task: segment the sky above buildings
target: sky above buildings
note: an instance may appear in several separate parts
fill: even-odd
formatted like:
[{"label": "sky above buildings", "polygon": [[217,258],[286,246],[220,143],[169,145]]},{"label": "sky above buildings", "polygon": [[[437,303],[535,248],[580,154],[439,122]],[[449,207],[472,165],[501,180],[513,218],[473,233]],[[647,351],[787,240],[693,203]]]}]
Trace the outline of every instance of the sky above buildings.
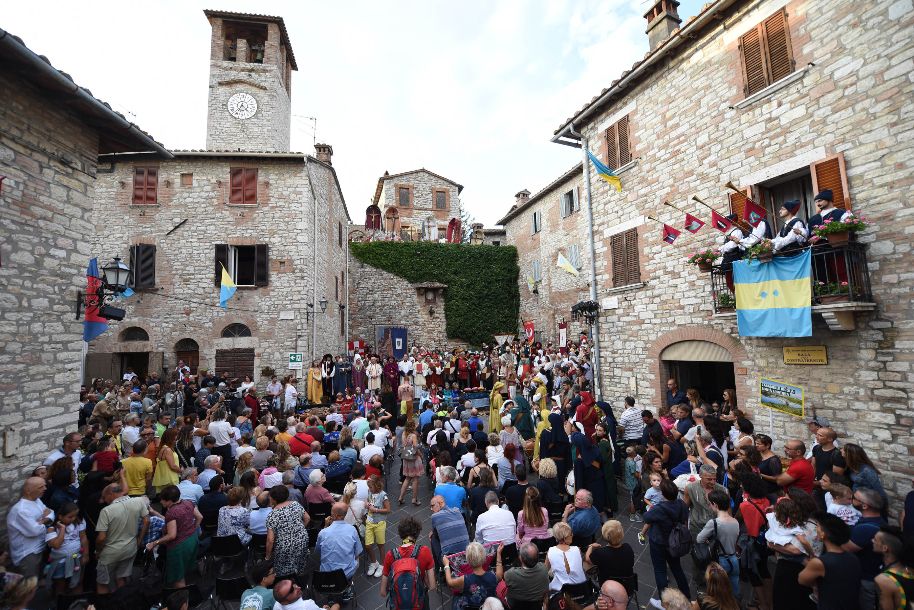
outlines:
[{"label": "sky above buildings", "polygon": [[[26,44],[167,146],[174,149],[205,148],[210,29],[201,9],[207,8],[283,16],[299,68],[292,83],[292,150],[313,153],[313,122],[307,117],[316,117],[316,138],[334,146],[334,161],[353,222],[362,223],[379,175],[424,167],[464,185],[462,203],[472,216],[489,226],[509,210],[516,192],[525,188],[535,193],[580,160],[580,150],[548,142],[554,129],[648,51],[644,16],[652,0],[430,0],[254,2],[235,1],[55,2],[36,0],[5,5],[0,26],[24,39]],[[702,8],[700,0],[683,0],[679,12],[684,21]]]}]

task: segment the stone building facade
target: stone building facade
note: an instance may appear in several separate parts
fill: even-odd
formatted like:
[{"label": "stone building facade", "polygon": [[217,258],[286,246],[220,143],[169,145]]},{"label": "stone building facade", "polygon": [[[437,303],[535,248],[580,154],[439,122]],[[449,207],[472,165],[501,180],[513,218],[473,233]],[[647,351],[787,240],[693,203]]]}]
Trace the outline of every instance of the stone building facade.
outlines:
[{"label": "stone building facade", "polygon": [[378,181],[373,203],[379,208],[383,216],[383,228],[386,232],[400,235],[405,239],[423,239],[436,241],[446,239],[448,224],[452,219],[461,219],[459,196],[464,187],[449,179],[429,171],[424,168],[392,175],[386,172]]},{"label": "stone building facade", "polygon": [[[914,124],[910,119],[914,13],[910,2],[774,0],[752,2],[716,0],[685,24],[659,4],[647,16],[665,21],[652,25],[652,51],[562,125],[552,140],[579,144],[578,132],[623,181],[620,194],[591,172],[601,302],[602,394],[616,401],[631,393],[646,405],[660,405],[667,376],[679,376],[681,386],[696,385],[712,400],[731,382],[741,405],[752,413],[758,431],[773,433],[779,452],[787,437],[812,442],[802,419],[760,406],[760,380],[767,377],[803,387],[806,414],[828,417],[845,442],[859,442],[881,469],[895,511],[910,487],[914,449],[914,349],[910,262],[912,234],[906,202],[911,196]],[[869,279],[872,296],[852,293],[845,303],[813,306],[813,337],[791,339],[740,337],[733,314],[721,311],[712,300],[710,276],[687,264],[685,259],[700,247],[719,245],[721,234],[707,226],[695,235],[685,232],[671,245],[661,241],[661,227],[648,216],[681,228],[684,214],[661,204],[665,200],[708,221],[709,211],[691,198],[696,196],[723,213],[741,208],[741,198],[722,186],[729,181],[771,210],[786,198],[802,200],[801,217],[811,213],[813,192],[832,187],[836,201],[867,217],[872,224],[858,238],[869,264],[858,272]],[[826,346],[828,363],[824,365],[785,365],[784,347]],[[613,236],[633,235],[634,256],[628,256],[626,241]],[[628,282],[609,295],[618,271]]]},{"label": "stone building facade", "polygon": [[[536,340],[544,342],[559,342],[559,323],[568,323],[567,339],[577,338],[586,328],[584,322],[571,320],[571,307],[577,303],[589,299],[589,280],[590,258],[587,240],[587,225],[585,213],[581,206],[583,178],[580,162],[533,196],[525,189],[515,195],[515,203],[497,224],[505,226],[505,242],[517,247],[520,272],[520,320],[534,322]],[[556,265],[561,254],[579,271],[577,276]],[[523,335],[522,329],[518,329],[519,336]]]},{"label": "stone building facade", "polygon": [[[207,144],[218,150],[175,151],[174,159],[160,162],[144,154],[104,156],[104,173],[100,175],[95,211],[95,249],[131,261],[135,295],[124,301],[128,316],[91,344],[84,377],[118,378],[128,366],[139,374],[154,370],[169,378],[180,358],[197,369],[216,369],[236,377],[250,375],[259,383],[264,368],[287,373],[290,353],[302,352],[305,359],[345,349],[348,296],[347,262],[349,217],[332,160],[332,146],[317,143],[314,156],[288,152],[290,78],[296,62],[281,18],[206,11],[212,27],[211,69]],[[239,287],[225,309],[218,306],[222,267]],[[241,106],[231,100],[238,94],[250,94],[257,105]]]},{"label": "stone building facade", "polygon": [[66,432],[75,431],[83,354],[82,323],[74,314],[79,291],[85,291],[88,259],[98,254],[86,236],[92,232],[98,154],[127,150],[156,150],[161,157],[170,154],[152,139],[30,49],[10,33],[0,30],[0,87],[6,94],[0,113],[0,196],[3,210],[0,223],[0,343],[4,356],[0,370],[2,457],[0,476],[0,520],[4,518],[9,501],[18,499],[21,482],[60,442]]},{"label": "stone building facade", "polygon": [[254,142],[260,151],[287,152],[290,147],[291,95],[291,76],[297,66],[283,19],[278,17],[208,10],[204,10],[211,27],[210,74],[207,121],[207,139],[206,146],[208,150],[251,150]]}]

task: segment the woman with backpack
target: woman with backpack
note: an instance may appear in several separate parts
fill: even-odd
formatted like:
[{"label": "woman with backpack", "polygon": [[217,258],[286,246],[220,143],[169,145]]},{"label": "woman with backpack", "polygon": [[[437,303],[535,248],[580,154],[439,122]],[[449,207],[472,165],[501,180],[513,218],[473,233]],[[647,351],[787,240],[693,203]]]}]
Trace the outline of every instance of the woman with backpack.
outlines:
[{"label": "woman with backpack", "polygon": [[380,585],[380,595],[387,599],[388,607],[394,610],[429,610],[429,592],[436,590],[435,564],[430,548],[418,544],[418,539],[421,532],[421,525],[414,517],[406,517],[398,523],[398,534],[401,539],[400,546],[388,551],[384,560]]},{"label": "woman with backpack", "polygon": [[744,475],[741,482],[745,497],[739,507],[739,513],[749,540],[747,547],[743,549],[743,554],[740,561],[742,571],[746,574],[755,594],[755,601],[748,606],[764,610],[772,610],[771,574],[768,568],[768,553],[765,535],[767,528],[766,512],[771,505],[767,495],[766,483],[755,473]]},{"label": "woman with backpack", "polygon": [[694,541],[699,544],[711,543],[712,548],[716,547],[717,553],[711,553],[710,559],[717,562],[726,573],[730,580],[734,597],[739,597],[739,564],[737,550],[737,542],[740,532],[739,522],[729,513],[730,503],[730,497],[728,493],[717,488],[708,493],[708,499],[712,509],[717,510],[717,516],[707,522]]},{"label": "woman with backpack", "polygon": [[[680,563],[681,557],[689,553],[690,544],[686,544],[683,550],[681,542],[683,538],[690,539],[688,528],[689,511],[686,505],[679,497],[679,490],[675,483],[666,478],[661,481],[660,489],[665,501],[657,504],[649,511],[644,514],[644,522],[651,526],[648,532],[649,549],[654,571],[657,592],[663,591],[668,586],[667,565],[672,572],[678,587],[686,596],[690,597],[689,583]],[[650,604],[661,608],[659,600],[652,599]],[[675,531],[678,535],[671,537],[671,533]],[[671,547],[672,542],[678,543]]]}]

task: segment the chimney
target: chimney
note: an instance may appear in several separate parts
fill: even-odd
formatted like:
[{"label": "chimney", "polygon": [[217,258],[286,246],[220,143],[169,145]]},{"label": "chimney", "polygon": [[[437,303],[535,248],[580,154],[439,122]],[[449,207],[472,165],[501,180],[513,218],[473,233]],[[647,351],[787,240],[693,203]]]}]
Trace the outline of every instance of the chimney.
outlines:
[{"label": "chimney", "polygon": [[519,207],[522,206],[528,202],[531,193],[525,189],[515,194],[515,207]]},{"label": "chimney", "polygon": [[332,166],[332,160],[333,150],[331,145],[327,144],[320,143],[315,145],[315,151],[317,160]]},{"label": "chimney", "polygon": [[648,34],[650,50],[652,51],[656,48],[672,34],[679,26],[681,22],[677,9],[680,3],[676,0],[657,0],[652,7],[644,16],[648,22],[646,33]]}]

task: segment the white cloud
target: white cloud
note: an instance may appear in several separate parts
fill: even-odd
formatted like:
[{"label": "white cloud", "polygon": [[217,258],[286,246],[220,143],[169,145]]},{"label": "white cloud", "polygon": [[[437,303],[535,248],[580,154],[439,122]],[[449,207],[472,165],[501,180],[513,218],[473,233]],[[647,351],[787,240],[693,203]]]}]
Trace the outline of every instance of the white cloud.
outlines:
[{"label": "white cloud", "polygon": [[[360,222],[379,175],[424,166],[464,184],[463,201],[474,216],[490,225],[510,207],[516,190],[541,188],[580,159],[580,151],[549,143],[552,132],[561,122],[642,57],[647,48],[642,16],[650,2],[617,0],[502,0],[498,2],[457,3],[440,0],[316,2],[166,1],[128,4],[111,0],[83,3],[38,1],[6,5],[2,25],[76,80],[171,148],[204,148],[210,29],[201,9],[212,8],[279,15],[285,19],[300,71],[293,75],[293,150],[312,151],[311,122],[301,117],[317,116],[317,139],[334,145],[334,159],[353,220]],[[681,16],[697,12],[699,0],[687,0],[680,9]]]}]

